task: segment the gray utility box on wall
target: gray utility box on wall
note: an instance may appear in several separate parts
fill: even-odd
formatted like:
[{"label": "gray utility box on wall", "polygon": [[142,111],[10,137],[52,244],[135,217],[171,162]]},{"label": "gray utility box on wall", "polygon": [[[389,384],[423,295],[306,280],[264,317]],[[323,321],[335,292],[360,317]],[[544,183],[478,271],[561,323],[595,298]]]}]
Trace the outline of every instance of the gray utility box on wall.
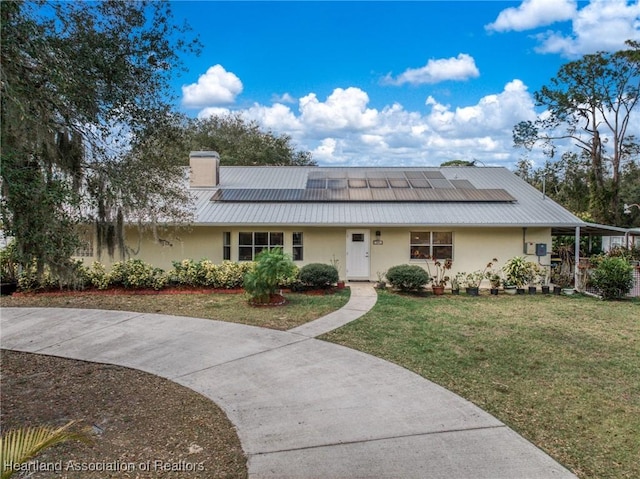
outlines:
[{"label": "gray utility box on wall", "polygon": [[542,257],[547,255],[547,244],[543,243],[537,243],[535,246],[535,252],[536,256]]}]

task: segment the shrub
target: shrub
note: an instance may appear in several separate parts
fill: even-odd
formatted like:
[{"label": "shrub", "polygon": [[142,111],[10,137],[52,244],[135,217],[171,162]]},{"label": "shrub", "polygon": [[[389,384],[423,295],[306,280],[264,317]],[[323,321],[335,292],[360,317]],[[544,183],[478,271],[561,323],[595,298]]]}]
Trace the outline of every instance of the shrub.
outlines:
[{"label": "shrub", "polygon": [[253,269],[255,262],[239,262],[239,263],[226,260],[217,266],[216,275],[216,282],[215,287],[228,289],[239,288],[243,287],[244,279],[245,274]]},{"label": "shrub", "polygon": [[284,254],[280,248],[276,248],[271,250],[264,250],[257,255],[255,264],[252,270],[246,273],[244,277],[244,288],[251,297],[251,301],[267,303],[270,298],[275,292],[281,282],[293,274],[295,267],[290,257]]},{"label": "shrub", "polygon": [[309,287],[322,289],[330,287],[339,280],[339,274],[337,268],[331,265],[319,263],[312,263],[301,267],[299,275],[300,281]]},{"label": "shrub", "polygon": [[386,276],[387,279],[392,286],[405,292],[414,291],[418,291],[421,289],[431,281],[431,279],[427,271],[417,265],[407,265],[406,264],[392,267],[387,271]]},{"label": "shrub", "polygon": [[95,261],[87,271],[87,275],[88,283],[94,287],[103,290],[107,289],[110,285],[110,277],[105,267],[101,262]]},{"label": "shrub", "polygon": [[22,270],[18,276],[18,285],[21,290],[30,291],[41,289],[47,290],[56,289],[67,289],[80,290],[85,289],[87,285],[91,283],[89,269],[85,266],[81,260],[70,261],[65,268],[61,268],[59,272],[54,272],[46,265],[39,275],[36,261],[34,260],[30,265]]},{"label": "shrub", "polygon": [[119,286],[130,289],[145,288],[161,289],[167,284],[168,278],[162,269],[155,268],[139,259],[130,259],[126,261],[114,263],[110,275],[110,285]]},{"label": "shrub", "polygon": [[633,286],[633,268],[626,260],[621,257],[606,257],[601,260],[592,274],[591,280],[593,285],[599,289],[603,299],[619,299],[624,298]]},{"label": "shrub", "polygon": [[186,286],[202,286],[204,282],[204,274],[202,266],[202,261],[197,263],[191,259],[185,259],[181,261],[173,261],[172,264],[173,267],[168,276],[171,283]]}]

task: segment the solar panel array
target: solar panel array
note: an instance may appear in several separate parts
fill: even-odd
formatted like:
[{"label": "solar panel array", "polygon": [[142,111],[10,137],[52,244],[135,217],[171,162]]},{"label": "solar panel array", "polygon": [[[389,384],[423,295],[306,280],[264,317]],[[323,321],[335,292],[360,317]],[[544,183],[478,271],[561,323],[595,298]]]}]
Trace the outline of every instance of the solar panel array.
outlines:
[{"label": "solar panel array", "polygon": [[220,189],[214,194],[212,201],[231,202],[512,202],[517,200],[503,189],[478,189],[468,180],[449,180],[438,170],[387,170],[365,171],[356,169],[352,170],[311,171],[308,175],[305,189]]}]

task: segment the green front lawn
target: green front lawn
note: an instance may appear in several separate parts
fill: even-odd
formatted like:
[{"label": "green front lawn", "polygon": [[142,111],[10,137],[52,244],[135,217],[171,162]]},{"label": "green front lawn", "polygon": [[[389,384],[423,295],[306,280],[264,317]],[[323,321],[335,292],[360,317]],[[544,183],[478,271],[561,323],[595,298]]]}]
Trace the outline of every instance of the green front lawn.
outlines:
[{"label": "green front lawn", "polygon": [[0,297],[0,307],[63,307],[117,310],[196,317],[246,324],[280,330],[287,330],[318,318],[343,306],[349,301],[349,288],[331,294],[315,295],[300,293],[286,293],[287,305],[275,307],[255,307],[247,305],[248,296],[244,294],[210,293],[154,294],[149,295],[133,294],[119,294],[115,295],[87,293],[56,295],[37,294],[24,296]]},{"label": "green front lawn", "polygon": [[524,296],[472,297],[447,295],[440,297],[417,297],[381,292],[376,307],[361,319],[323,337],[328,340],[370,353],[401,365],[463,396],[497,417],[543,449],[582,478],[640,478],[640,301],[604,302],[586,297]]}]

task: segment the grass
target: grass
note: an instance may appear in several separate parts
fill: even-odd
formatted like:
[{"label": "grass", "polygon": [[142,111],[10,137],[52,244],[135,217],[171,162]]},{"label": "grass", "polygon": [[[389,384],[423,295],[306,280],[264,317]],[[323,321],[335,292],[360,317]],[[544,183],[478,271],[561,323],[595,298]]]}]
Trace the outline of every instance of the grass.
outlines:
[{"label": "grass", "polygon": [[117,310],[196,317],[239,323],[281,330],[286,330],[318,318],[343,306],[349,300],[349,289],[344,289],[325,295],[309,295],[301,293],[284,294],[288,302],[285,306],[256,308],[248,305],[246,294],[193,293],[138,295],[134,294],[112,295],[86,293],[82,294],[10,296],[0,299],[0,307],[60,307]]},{"label": "grass", "polygon": [[[324,336],[328,340],[370,353],[401,365],[468,399],[506,423],[584,479],[635,478],[640,476],[640,301],[602,302],[589,297],[523,296],[466,296],[416,297],[380,291],[377,305],[362,318]],[[2,299],[1,306],[38,306],[116,309],[211,318],[285,330],[316,318],[340,307],[348,301],[348,290],[325,296],[286,295],[290,303],[285,307],[255,308],[248,306],[244,295],[203,294],[99,296],[95,295],[11,297]]]},{"label": "grass", "polygon": [[638,478],[640,473],[640,303],[636,301],[604,302],[585,297],[526,296],[470,297],[463,296],[417,297],[381,292],[376,307],[361,319],[326,335],[325,339],[381,357],[401,365],[472,401],[510,426],[583,478]]}]

